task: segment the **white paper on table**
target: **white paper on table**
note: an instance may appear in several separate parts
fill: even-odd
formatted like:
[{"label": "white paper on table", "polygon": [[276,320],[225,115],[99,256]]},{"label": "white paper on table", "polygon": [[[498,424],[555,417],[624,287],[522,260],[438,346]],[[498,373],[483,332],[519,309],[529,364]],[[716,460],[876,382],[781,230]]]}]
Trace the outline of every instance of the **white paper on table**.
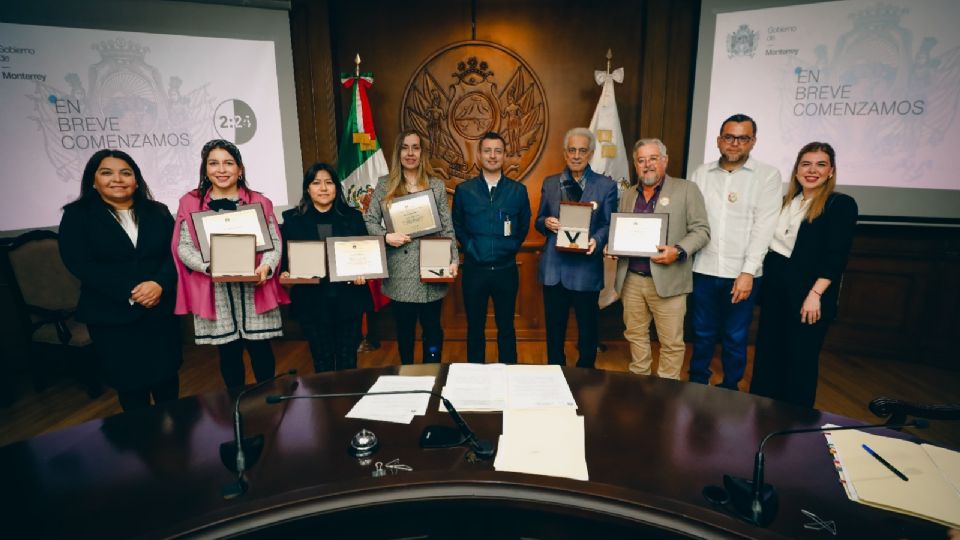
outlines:
[{"label": "white paper on table", "polygon": [[[507,382],[507,366],[503,364],[479,364],[458,363],[449,365],[446,384],[442,391],[443,396],[448,399],[457,410],[462,412],[477,411],[500,411],[506,408]],[[446,411],[442,401],[439,406],[439,410]]]},{"label": "white paper on table", "polygon": [[585,454],[584,418],[575,414],[571,408],[504,410],[504,431],[499,440],[494,466],[496,470],[563,477],[585,481],[589,480]]},{"label": "white paper on table", "polygon": [[507,434],[516,434],[535,433],[539,435],[548,435],[555,428],[562,428],[565,422],[575,422],[575,418],[583,418],[577,416],[575,407],[553,407],[551,408],[523,409],[511,409],[504,412],[502,419],[502,433]]},{"label": "white paper on table", "polygon": [[497,385],[505,382],[508,365],[498,363],[490,364],[455,363],[449,365],[447,375],[446,386]]},{"label": "white paper on table", "polygon": [[519,409],[545,407],[577,407],[571,391],[559,365],[509,365],[508,370],[508,390],[507,399],[508,407]]},{"label": "white paper on table", "polygon": [[617,217],[617,232],[610,249],[617,252],[657,252],[656,246],[660,244],[661,229],[663,220],[638,217]]},{"label": "white paper on table", "polygon": [[[415,415],[425,415],[431,394],[421,393],[401,394],[370,396],[363,396],[346,415],[347,418],[354,418],[386,421],[409,424]],[[396,376],[387,375],[379,377],[367,392],[380,392],[419,390],[432,391],[435,381],[435,376]]]},{"label": "white paper on table", "polygon": [[406,411],[399,411],[394,413],[390,413],[385,411],[379,412],[362,412],[356,413],[352,410],[345,416],[350,418],[388,422],[402,424],[411,424],[415,415]]},{"label": "white paper on table", "polygon": [[[506,390],[505,386],[498,388],[490,386],[467,386],[451,387],[447,386],[443,388],[442,394],[453,406],[458,412],[492,412],[501,411],[506,408]],[[441,400],[438,410],[446,412],[446,408]]]}]

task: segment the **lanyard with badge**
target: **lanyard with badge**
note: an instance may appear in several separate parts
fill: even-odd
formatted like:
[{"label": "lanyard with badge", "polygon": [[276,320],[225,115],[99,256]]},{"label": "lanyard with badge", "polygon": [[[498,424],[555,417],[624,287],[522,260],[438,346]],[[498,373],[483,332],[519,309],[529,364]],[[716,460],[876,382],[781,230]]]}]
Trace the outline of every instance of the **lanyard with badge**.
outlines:
[{"label": "lanyard with badge", "polygon": [[[509,214],[504,215],[503,211],[498,209],[499,218],[503,223],[503,236],[508,237],[512,236],[512,226],[511,219]],[[490,188],[489,192],[490,202],[492,206],[495,192],[499,184],[495,184]]]}]

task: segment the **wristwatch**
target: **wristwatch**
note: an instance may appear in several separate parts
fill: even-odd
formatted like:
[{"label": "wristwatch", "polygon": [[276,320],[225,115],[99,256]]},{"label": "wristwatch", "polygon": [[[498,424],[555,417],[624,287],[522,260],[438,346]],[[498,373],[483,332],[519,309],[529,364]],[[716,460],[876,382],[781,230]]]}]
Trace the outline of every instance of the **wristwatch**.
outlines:
[{"label": "wristwatch", "polygon": [[673,245],[678,252],[678,256],[677,260],[681,262],[685,261],[687,257],[687,252],[678,244]]}]

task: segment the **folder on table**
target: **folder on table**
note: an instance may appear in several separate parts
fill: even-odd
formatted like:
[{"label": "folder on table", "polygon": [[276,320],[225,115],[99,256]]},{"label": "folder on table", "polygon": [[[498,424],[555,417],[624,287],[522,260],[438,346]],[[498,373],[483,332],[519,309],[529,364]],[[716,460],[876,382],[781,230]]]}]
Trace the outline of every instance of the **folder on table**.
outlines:
[{"label": "folder on table", "polygon": [[[838,472],[850,499],[864,504],[934,521],[949,527],[960,527],[960,453],[927,444],[919,444],[906,440],[875,435],[856,430],[827,432],[828,443],[834,454]],[[901,479],[863,448],[863,444],[867,445],[907,477],[907,482]]]}]

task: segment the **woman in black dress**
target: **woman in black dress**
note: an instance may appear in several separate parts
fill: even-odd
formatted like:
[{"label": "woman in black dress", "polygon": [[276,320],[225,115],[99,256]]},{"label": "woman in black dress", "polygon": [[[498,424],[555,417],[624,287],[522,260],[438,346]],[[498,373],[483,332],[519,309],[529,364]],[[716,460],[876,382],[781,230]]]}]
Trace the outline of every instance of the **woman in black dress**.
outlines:
[{"label": "woman in black dress", "polygon": [[851,196],[836,192],[836,158],[834,149],[828,143],[812,142],[801,148],[794,165],[773,240],[763,264],[764,278],[756,352],[750,392],[807,407],[814,407],[818,377],[819,355],[828,327],[837,314],[840,285],[850,251],[858,214],[857,204]]},{"label": "woman in black dress", "polygon": [[182,361],[179,320],[173,314],[177,279],[170,248],[174,220],[166,206],[154,200],[138,166],[129,155],[120,150],[97,151],[87,163],[82,177],[80,197],[65,206],[59,230],[60,252],[65,265],[81,281],[81,292],[76,317],[87,325],[107,383],[116,389],[121,407],[128,410],[149,406],[151,397],[155,403],[176,400],[179,392],[178,370]]},{"label": "woman in black dress", "polygon": [[[357,347],[361,340],[361,324],[364,311],[373,310],[370,292],[363,277],[350,282],[331,283],[326,277],[318,285],[294,285],[291,292],[292,313],[298,320],[309,344],[316,372],[357,368]],[[302,197],[298,206],[284,212],[281,235],[285,242],[301,240],[324,240],[329,237],[366,236],[367,230],[361,213],[348,205],[344,197],[342,185],[334,168],[326,163],[314,163],[305,173],[302,186]],[[284,257],[289,250],[283,249]],[[282,276],[290,276],[287,271]]]}]

